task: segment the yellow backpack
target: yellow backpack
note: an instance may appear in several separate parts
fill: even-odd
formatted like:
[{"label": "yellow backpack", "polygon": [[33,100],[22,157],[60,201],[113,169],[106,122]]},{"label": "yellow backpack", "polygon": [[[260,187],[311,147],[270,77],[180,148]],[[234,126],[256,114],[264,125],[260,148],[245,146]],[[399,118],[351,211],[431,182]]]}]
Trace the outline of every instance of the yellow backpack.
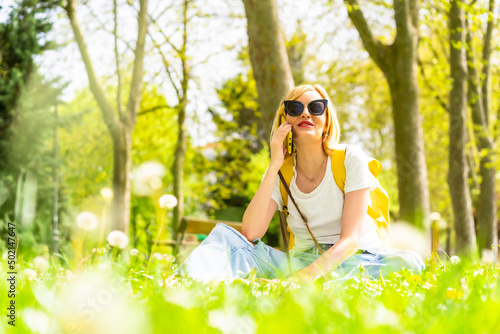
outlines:
[{"label": "yellow backpack", "polygon": [[[367,214],[375,221],[377,229],[377,233],[384,243],[388,240],[390,229],[389,206],[389,198],[387,192],[379,186],[370,192],[371,203],[368,207]],[[345,156],[347,146],[343,149],[337,149],[331,156],[331,164],[333,176],[336,183],[340,190],[344,193],[345,179],[346,181]],[[284,162],[280,170],[288,186],[289,186],[293,176],[294,155],[290,155]],[[368,164],[369,170],[376,178],[382,169],[382,164],[373,158]],[[284,205],[283,210],[288,217],[288,194],[282,182],[280,182],[280,190]],[[287,229],[290,233],[288,248],[292,249],[294,245],[294,237],[288,225]]]}]

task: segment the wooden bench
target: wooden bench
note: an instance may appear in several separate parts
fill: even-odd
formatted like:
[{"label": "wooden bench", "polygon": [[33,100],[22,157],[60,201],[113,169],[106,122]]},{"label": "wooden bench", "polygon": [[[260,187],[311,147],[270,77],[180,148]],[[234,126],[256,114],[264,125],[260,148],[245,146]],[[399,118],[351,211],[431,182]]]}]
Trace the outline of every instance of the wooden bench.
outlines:
[{"label": "wooden bench", "polygon": [[234,222],[218,220],[205,219],[201,218],[183,217],[177,233],[178,235],[178,240],[170,240],[158,241],[159,244],[175,246],[176,245],[183,245],[185,246],[196,245],[199,243],[196,241],[190,241],[184,240],[186,234],[204,234],[208,235],[212,230],[218,223],[223,223],[241,232],[242,224],[241,222]]}]

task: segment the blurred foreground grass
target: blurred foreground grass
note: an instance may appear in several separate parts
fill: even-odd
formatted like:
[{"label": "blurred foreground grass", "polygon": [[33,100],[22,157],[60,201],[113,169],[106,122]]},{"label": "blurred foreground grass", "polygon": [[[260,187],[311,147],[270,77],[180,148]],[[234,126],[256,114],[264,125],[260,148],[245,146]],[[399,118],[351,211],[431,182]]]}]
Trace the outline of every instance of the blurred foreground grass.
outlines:
[{"label": "blurred foreground grass", "polygon": [[218,333],[434,333],[500,333],[500,271],[498,267],[463,262],[456,264],[440,264],[433,270],[426,269],[420,276],[406,270],[380,280],[368,280],[362,276],[348,280],[335,278],[310,285],[298,286],[289,280],[261,281],[253,277],[238,280],[228,284],[222,283],[204,284],[171,276],[175,267],[170,256],[155,255],[146,274],[147,262],[144,254],[117,254],[115,250],[99,249],[83,263],[70,263],[61,259],[62,265],[53,260],[50,264],[39,258],[28,262],[20,260],[17,270],[16,285],[16,328],[8,325],[9,318],[5,316],[10,300],[5,292],[9,290],[7,270],[2,264],[0,304],[4,314],[0,327],[0,333]]}]

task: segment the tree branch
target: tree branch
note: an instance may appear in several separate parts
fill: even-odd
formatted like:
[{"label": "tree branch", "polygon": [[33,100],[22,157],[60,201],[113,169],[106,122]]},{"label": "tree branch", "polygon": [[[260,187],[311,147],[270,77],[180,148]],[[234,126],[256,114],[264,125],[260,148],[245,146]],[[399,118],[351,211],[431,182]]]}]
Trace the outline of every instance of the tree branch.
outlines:
[{"label": "tree branch", "polygon": [[[482,93],[483,105],[485,116],[485,120],[487,124],[489,124],[490,104],[490,69],[491,45],[492,35],[495,24],[494,14],[495,0],[490,0],[488,10],[488,20],[486,30],[484,37],[483,45],[482,64]],[[497,122],[500,122],[500,120],[497,119]]]},{"label": "tree branch", "polygon": [[123,117],[121,94],[122,87],[121,86],[121,77],[119,60],[118,45],[118,35],[117,30],[118,26],[117,17],[117,0],[113,0],[114,27],[113,31],[114,39],[115,65],[116,63],[117,86],[117,94],[116,98],[117,102],[117,108],[120,119],[124,118]]},{"label": "tree branch", "polygon": [[155,26],[158,27],[158,31],[164,38],[165,42],[171,46],[178,55],[180,55],[181,51],[181,50],[178,49],[174,44],[170,42],[170,38],[166,36],[163,30],[159,28],[159,26],[156,21],[157,20],[153,19],[150,15],[150,19]]},{"label": "tree branch", "polygon": [[[87,9],[92,17],[97,21],[99,29],[96,30],[101,30],[113,35],[113,31],[111,31],[106,27],[105,23],[100,20],[99,16],[94,12],[90,6]],[[133,49],[128,42],[124,39],[119,38],[119,40],[125,44],[127,48],[127,50],[133,50]]]},{"label": "tree branch", "polygon": [[79,50],[87,72],[90,88],[101,110],[105,122],[111,134],[114,138],[118,137],[120,124],[111,105],[107,99],[103,90],[99,84],[97,78],[81,29],[76,14],[74,6],[74,0],[68,0],[67,4],[64,8],[68,15]]},{"label": "tree branch", "polygon": [[440,90],[433,88],[432,84],[430,80],[429,81],[425,73],[423,64],[420,59],[421,58],[417,58],[418,66],[420,70],[421,75],[426,85],[431,88],[431,90],[435,92],[434,97],[438,103],[445,111],[449,112],[448,106],[444,100],[439,96],[438,91]]},{"label": "tree branch", "polygon": [[356,28],[359,34],[365,48],[371,57],[385,73],[389,70],[387,63],[390,54],[389,51],[389,46],[382,43],[374,37],[371,31],[357,0],[344,0],[348,11],[348,15]]},{"label": "tree branch", "polygon": [[170,65],[166,57],[162,51],[160,45],[156,43],[156,42],[150,33],[148,33],[152,41],[154,46],[158,51],[161,57],[166,71],[172,85],[176,93],[178,99],[180,102],[181,96],[180,91],[175,82],[172,76],[172,74],[169,68],[170,66],[168,65]]},{"label": "tree branch", "polygon": [[138,111],[142,93],[143,67],[145,52],[145,43],[148,21],[147,4],[147,0],[140,0],[140,8],[138,16],[138,35],[136,45],[132,80],[131,83],[129,97],[128,101],[126,118],[129,126],[133,126],[136,121]]},{"label": "tree branch", "polygon": [[159,105],[154,107],[142,110],[139,111],[138,116],[140,116],[144,115],[148,113],[155,112],[156,110],[163,109],[168,109],[171,107],[167,105]]},{"label": "tree branch", "polygon": [[[152,22],[154,22],[161,18],[166,11],[174,7],[174,4],[170,4],[172,5],[166,7],[157,15],[155,19],[153,19],[150,15],[150,20],[151,18]],[[157,11],[152,11],[155,12]]]}]

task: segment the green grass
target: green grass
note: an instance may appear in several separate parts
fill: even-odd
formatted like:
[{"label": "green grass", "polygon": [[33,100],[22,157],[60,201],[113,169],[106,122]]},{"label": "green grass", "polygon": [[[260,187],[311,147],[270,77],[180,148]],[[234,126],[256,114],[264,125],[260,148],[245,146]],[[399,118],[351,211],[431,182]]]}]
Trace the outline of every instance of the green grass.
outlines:
[{"label": "green grass", "polygon": [[[114,254],[108,250],[95,253],[83,263],[70,263],[66,260],[53,261],[46,272],[39,271],[36,278],[29,280],[24,269],[35,267],[31,262],[19,262],[16,291],[16,328],[7,325],[8,318],[4,315],[0,324],[0,333],[221,333],[485,333],[500,333],[500,268],[492,266],[482,266],[464,261],[458,265],[442,264],[433,270],[426,270],[419,276],[405,270],[379,280],[369,280],[361,276],[348,280],[336,279],[300,286],[288,280],[261,282],[254,276],[227,284],[221,283],[204,284],[171,276],[175,266],[165,260],[153,260],[146,277],[147,262],[142,253],[133,258],[127,254]],[[2,265],[0,304],[4,314],[9,302],[7,295],[6,267]]]}]

